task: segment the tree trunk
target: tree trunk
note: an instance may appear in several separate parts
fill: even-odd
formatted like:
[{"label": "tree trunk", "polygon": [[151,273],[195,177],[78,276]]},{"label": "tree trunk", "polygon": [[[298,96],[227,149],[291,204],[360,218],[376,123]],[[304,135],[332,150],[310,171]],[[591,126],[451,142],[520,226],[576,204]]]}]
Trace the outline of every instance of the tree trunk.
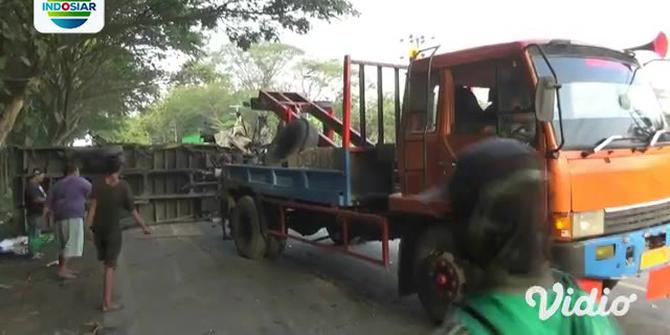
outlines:
[{"label": "tree trunk", "polygon": [[20,92],[20,94],[14,96],[10,102],[6,105],[2,114],[0,117],[0,147],[3,147],[7,138],[11,132],[14,126],[16,120],[24,104],[25,92]]}]

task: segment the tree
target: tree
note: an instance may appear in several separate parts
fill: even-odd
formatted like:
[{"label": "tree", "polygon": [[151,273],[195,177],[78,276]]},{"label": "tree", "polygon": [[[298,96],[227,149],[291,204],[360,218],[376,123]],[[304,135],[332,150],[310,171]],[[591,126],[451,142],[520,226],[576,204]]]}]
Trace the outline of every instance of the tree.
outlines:
[{"label": "tree", "polygon": [[44,39],[33,28],[31,23],[32,9],[32,4],[26,1],[16,0],[6,0],[0,4],[0,12],[4,13],[0,18],[0,148],[4,145],[6,139],[13,128],[15,122],[24,104],[24,98],[39,71],[39,60],[43,60],[46,56],[46,45]]},{"label": "tree", "polygon": [[343,66],[341,61],[333,59],[325,61],[310,59],[304,59],[295,67],[298,77],[296,82],[299,82],[301,91],[311,100],[333,100],[341,89],[342,75],[342,70]]},{"label": "tree", "polygon": [[[232,1],[188,0],[117,0],[107,2],[106,10],[109,21],[101,33],[94,35],[39,35],[31,28],[32,3],[22,0],[5,0],[0,6],[7,15],[0,16],[0,48],[3,59],[0,63],[9,64],[24,63],[18,69],[20,73],[3,72],[3,95],[0,99],[3,111],[0,117],[0,146],[4,145],[6,137],[12,129],[28,93],[28,84],[34,80],[50,82],[55,88],[51,96],[61,95],[55,106],[43,106],[42,113],[56,111],[60,125],[53,138],[64,143],[90,117],[94,119],[101,113],[88,113],[77,118],[69,109],[79,103],[75,97],[78,93],[77,83],[87,80],[79,76],[80,69],[87,66],[92,74],[111,59],[119,48],[128,52],[141,67],[143,72],[155,70],[155,60],[165,56],[167,52],[198,53],[203,41],[203,30],[214,28],[218,24],[222,25],[231,41],[243,48],[248,48],[253,42],[276,39],[282,28],[305,34],[310,28],[309,19],[329,20],[342,15],[356,14],[347,0],[322,0],[314,1],[292,0],[272,0],[262,1],[252,0]],[[68,64],[73,60],[80,62],[80,67],[75,69]],[[47,54],[46,49],[58,51],[57,55]],[[83,98],[88,98],[104,91],[99,91]],[[56,69],[60,73],[52,74],[49,70]],[[51,73],[52,78],[40,78]],[[14,79],[12,75],[17,75],[20,80]]]},{"label": "tree", "polygon": [[240,92],[235,92],[229,81],[225,80],[218,82],[194,86],[179,86],[172,89],[165,98],[152,105],[144,116],[148,133],[154,142],[175,142],[175,135],[179,139],[185,135],[199,132],[211,124],[231,123],[235,117],[234,112],[230,107],[249,97]]},{"label": "tree", "polygon": [[200,85],[212,83],[225,80],[224,76],[217,71],[216,66],[212,61],[199,61],[192,59],[185,63],[177,74],[172,77],[172,83],[176,85]]},{"label": "tree", "polygon": [[128,143],[148,145],[152,143],[151,135],[148,131],[149,126],[147,124],[150,118],[140,115],[124,118],[122,125],[114,129],[109,133],[101,136],[106,141],[114,143]]},{"label": "tree", "polygon": [[262,89],[277,89],[279,85],[279,78],[286,69],[290,62],[294,60],[297,56],[302,55],[303,51],[295,47],[289,45],[278,43],[261,43],[252,45],[249,49],[245,51],[231,45],[224,47],[216,58],[219,62],[223,64],[232,76],[238,86],[249,91],[254,91]]}]

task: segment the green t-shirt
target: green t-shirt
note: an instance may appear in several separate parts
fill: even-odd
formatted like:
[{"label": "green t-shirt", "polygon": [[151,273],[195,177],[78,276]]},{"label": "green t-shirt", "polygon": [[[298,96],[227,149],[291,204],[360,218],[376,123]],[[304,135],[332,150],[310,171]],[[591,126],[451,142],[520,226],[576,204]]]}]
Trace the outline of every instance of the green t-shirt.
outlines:
[{"label": "green t-shirt", "polygon": [[131,189],[126,181],[120,180],[117,184],[112,186],[107,184],[103,180],[93,186],[92,198],[96,200],[96,208],[93,225],[97,234],[117,233],[121,231],[119,223],[125,210],[128,213],[134,209],[134,201]]},{"label": "green t-shirt", "polygon": [[[484,334],[488,335],[503,334],[582,335],[609,335],[622,333],[615,319],[610,316],[579,316],[573,315],[566,317],[561,313],[562,303],[554,314],[544,321],[539,318],[539,303],[532,307],[526,302],[525,292],[521,293],[493,292],[479,294],[468,298],[448,316],[443,327],[435,335],[468,334]],[[572,310],[578,297],[588,295],[571,280],[564,276],[561,280],[566,291],[569,286],[574,289],[570,305]],[[557,296],[551,288],[546,288],[548,306],[552,306]]]}]

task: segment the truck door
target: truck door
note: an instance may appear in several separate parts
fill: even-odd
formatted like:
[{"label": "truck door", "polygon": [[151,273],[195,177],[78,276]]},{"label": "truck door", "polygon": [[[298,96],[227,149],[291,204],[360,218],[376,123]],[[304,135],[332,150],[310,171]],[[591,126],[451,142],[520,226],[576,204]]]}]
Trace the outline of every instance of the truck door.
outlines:
[{"label": "truck door", "polygon": [[[509,137],[533,145],[536,137],[535,126],[536,121],[534,117],[530,86],[528,82],[529,78],[523,75],[529,73],[523,62],[512,59],[495,59],[457,66],[449,69],[452,76],[448,77],[452,84],[451,92],[445,92],[445,96],[451,96],[453,100],[451,106],[443,107],[443,113],[449,116],[445,125],[445,142],[449,147],[446,168],[453,168],[456,164],[456,156],[464,149],[470,145],[492,136]],[[445,170],[444,175],[450,175],[450,170]]]},{"label": "truck door", "polygon": [[441,185],[445,180],[445,169],[450,163],[444,131],[448,116],[444,111],[449,109],[451,99],[448,95],[451,87],[449,71],[432,70],[430,85],[425,73],[410,73],[406,95],[406,107],[403,116],[403,131],[399,163],[402,192],[406,194],[415,194],[435,186]]}]

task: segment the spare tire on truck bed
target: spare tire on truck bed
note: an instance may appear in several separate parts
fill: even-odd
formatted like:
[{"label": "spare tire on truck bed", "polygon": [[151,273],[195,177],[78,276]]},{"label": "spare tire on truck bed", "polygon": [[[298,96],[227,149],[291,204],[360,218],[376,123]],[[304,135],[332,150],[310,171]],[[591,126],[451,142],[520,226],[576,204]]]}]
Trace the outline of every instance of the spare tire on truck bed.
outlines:
[{"label": "spare tire on truck bed", "polygon": [[282,162],[292,155],[300,152],[306,149],[318,146],[319,134],[318,130],[305,119],[295,119],[286,125],[276,136],[271,143],[267,156],[267,163],[272,164]]}]

